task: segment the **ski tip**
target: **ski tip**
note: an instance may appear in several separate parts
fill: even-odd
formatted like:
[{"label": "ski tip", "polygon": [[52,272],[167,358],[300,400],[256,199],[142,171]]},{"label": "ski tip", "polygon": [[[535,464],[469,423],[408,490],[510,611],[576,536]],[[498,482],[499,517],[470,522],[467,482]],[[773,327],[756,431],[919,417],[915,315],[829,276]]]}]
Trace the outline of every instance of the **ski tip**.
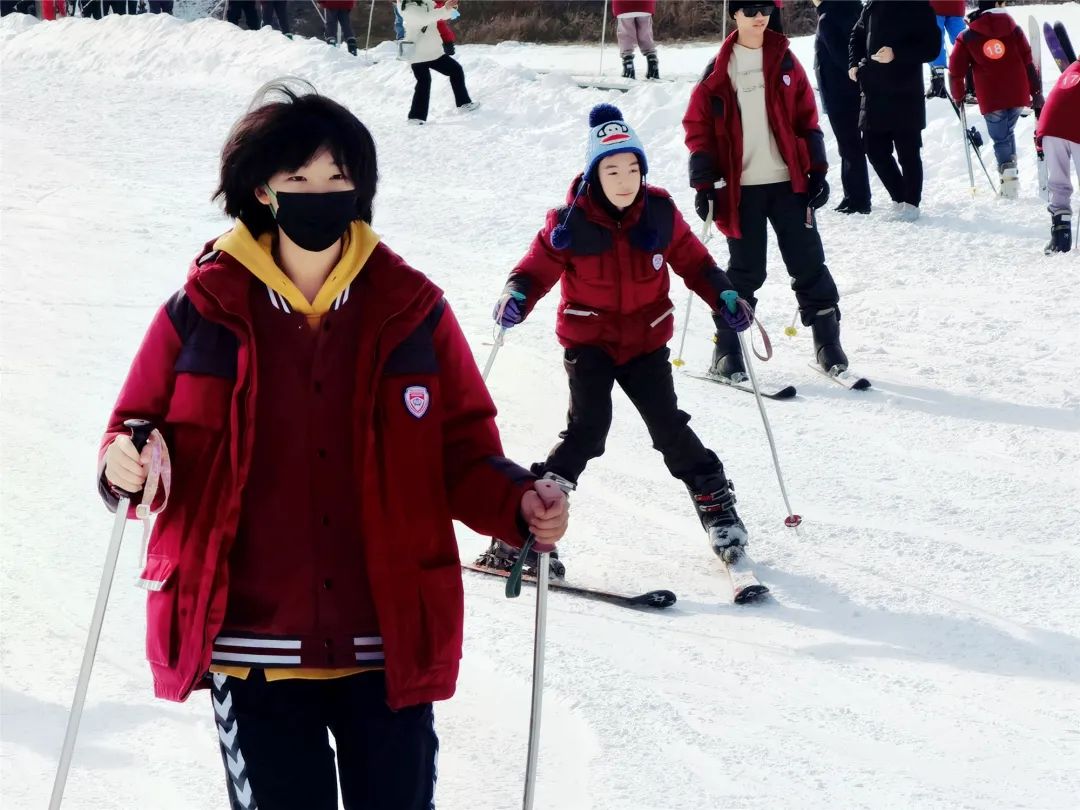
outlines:
[{"label": "ski tip", "polygon": [[769,593],[769,589],[765,585],[758,584],[745,587],[735,595],[734,602],[739,605],[748,604],[765,600]]},{"label": "ski tip", "polygon": [[770,395],[769,398],[776,400],[783,400],[792,399],[797,396],[797,389],[793,386],[789,385]]},{"label": "ski tip", "polygon": [[853,390],[860,391],[868,390],[872,387],[870,381],[865,378],[860,378],[853,383],[851,387]]},{"label": "ski tip", "polygon": [[654,590],[629,599],[630,604],[662,609],[673,606],[677,601],[677,597],[672,591],[666,590]]}]

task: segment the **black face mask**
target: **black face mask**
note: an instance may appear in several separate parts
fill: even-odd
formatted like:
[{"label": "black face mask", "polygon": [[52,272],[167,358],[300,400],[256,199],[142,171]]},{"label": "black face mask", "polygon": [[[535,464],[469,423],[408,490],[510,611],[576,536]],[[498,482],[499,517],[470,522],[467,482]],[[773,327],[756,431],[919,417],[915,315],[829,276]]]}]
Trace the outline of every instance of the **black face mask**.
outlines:
[{"label": "black face mask", "polygon": [[270,195],[276,204],[275,218],[285,235],[301,248],[315,253],[328,249],[343,236],[352,221],[358,217],[356,190],[322,193],[301,193],[275,192],[271,190]]}]

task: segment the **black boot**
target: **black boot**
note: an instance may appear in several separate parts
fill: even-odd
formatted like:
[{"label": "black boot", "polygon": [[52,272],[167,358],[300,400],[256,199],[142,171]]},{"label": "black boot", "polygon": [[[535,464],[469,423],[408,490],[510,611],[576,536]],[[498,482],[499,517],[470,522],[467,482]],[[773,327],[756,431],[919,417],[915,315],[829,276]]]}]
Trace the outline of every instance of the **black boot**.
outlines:
[{"label": "black boot", "polygon": [[726,479],[722,473],[718,473],[705,480],[687,484],[696,511],[707,534],[713,551],[727,562],[735,562],[739,557],[747,545],[748,535],[746,528],[735,510],[736,501],[731,482]]},{"label": "black boot", "polygon": [[347,41],[347,47],[348,51],[351,55],[356,56],[358,51],[357,46],[357,42],[355,38],[349,38]]},{"label": "black boot", "polygon": [[647,70],[646,79],[655,80],[659,80],[660,78],[658,63],[658,58],[655,53],[646,54],[647,66]]},{"label": "black boot", "polygon": [[941,67],[931,67],[931,81],[930,88],[926,94],[926,99],[935,98],[948,98],[945,86],[945,69]]},{"label": "black boot", "polygon": [[1065,253],[1070,252],[1072,245],[1071,212],[1065,212],[1052,215],[1051,239],[1044,251],[1047,256],[1055,253]]},{"label": "black boot", "polygon": [[336,48],[337,44],[336,38],[332,37],[326,37],[325,41],[327,45]]},{"label": "black boot", "polygon": [[634,58],[632,54],[627,54],[622,57],[623,65],[623,71],[622,78],[635,79]]},{"label": "black boot", "polygon": [[716,376],[724,378],[732,382],[741,382],[747,379],[747,375],[738,335],[731,329],[723,328],[718,325],[714,340],[714,347],[712,363],[710,373]]},{"label": "black boot", "polygon": [[845,371],[848,366],[848,359],[840,344],[839,325],[839,317],[836,307],[817,312],[811,325],[817,361],[822,368],[827,372],[835,374]]}]

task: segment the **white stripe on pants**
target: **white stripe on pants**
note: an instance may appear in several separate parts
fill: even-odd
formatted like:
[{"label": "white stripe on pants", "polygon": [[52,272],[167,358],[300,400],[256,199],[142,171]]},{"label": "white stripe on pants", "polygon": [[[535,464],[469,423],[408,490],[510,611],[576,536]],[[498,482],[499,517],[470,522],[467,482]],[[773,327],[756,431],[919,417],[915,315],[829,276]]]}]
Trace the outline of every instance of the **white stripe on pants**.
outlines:
[{"label": "white stripe on pants", "polygon": [[1080,143],[1052,136],[1043,136],[1043,149],[1048,175],[1049,209],[1054,215],[1071,211],[1071,198],[1073,191],[1071,173],[1074,165],[1079,178],[1080,176]]}]

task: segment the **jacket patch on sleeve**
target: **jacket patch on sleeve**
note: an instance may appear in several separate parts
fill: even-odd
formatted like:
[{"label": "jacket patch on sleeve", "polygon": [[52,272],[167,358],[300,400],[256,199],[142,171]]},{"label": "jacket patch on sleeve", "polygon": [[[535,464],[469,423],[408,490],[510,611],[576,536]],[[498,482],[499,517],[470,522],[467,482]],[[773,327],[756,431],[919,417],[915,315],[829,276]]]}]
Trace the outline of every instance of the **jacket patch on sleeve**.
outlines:
[{"label": "jacket patch on sleeve", "polygon": [[427,413],[430,406],[431,398],[428,387],[418,385],[406,387],[404,394],[404,401],[407,409],[411,415],[418,419],[422,418]]}]

